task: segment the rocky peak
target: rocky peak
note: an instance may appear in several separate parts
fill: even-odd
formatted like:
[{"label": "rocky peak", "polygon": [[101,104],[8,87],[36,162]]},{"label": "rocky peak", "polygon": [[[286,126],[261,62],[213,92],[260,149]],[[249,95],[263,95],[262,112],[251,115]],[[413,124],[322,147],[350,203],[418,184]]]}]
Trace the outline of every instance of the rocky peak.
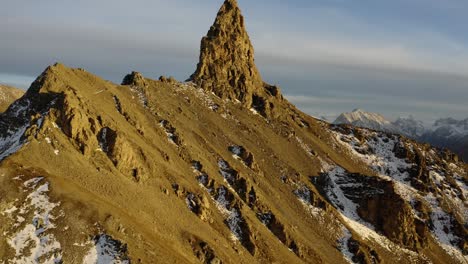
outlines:
[{"label": "rocky peak", "polygon": [[224,99],[237,99],[249,107],[252,105],[253,97],[254,93],[261,93],[264,89],[264,85],[254,61],[254,50],[244,25],[244,19],[239,8],[236,0],[226,0],[220,9],[215,20],[208,33],[201,41],[201,46],[200,61],[195,72],[190,79],[206,90],[213,92],[218,96]]},{"label": "rocky peak", "polygon": [[122,82],[122,85],[141,86],[147,86],[145,79],[141,73],[133,71],[132,73],[125,76]]},{"label": "rocky peak", "polygon": [[44,92],[45,88],[51,85],[46,85],[49,83],[53,81],[58,79],[57,76],[58,74],[64,66],[62,64],[56,63],[53,65],[49,66],[36,78],[27,91],[27,95],[32,95]]}]

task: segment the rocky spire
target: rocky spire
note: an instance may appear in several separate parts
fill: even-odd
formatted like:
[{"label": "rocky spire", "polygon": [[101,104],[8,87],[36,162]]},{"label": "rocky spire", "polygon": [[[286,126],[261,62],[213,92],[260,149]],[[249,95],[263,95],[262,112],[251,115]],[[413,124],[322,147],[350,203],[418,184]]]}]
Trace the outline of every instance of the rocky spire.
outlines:
[{"label": "rocky spire", "polygon": [[218,96],[222,98],[237,99],[249,106],[252,104],[252,96],[257,92],[263,90],[263,82],[254,61],[254,50],[244,25],[244,19],[239,8],[236,0],[226,0],[220,9],[215,20],[208,33],[201,41],[201,46],[200,61],[195,72],[190,79],[206,90],[214,92]]}]

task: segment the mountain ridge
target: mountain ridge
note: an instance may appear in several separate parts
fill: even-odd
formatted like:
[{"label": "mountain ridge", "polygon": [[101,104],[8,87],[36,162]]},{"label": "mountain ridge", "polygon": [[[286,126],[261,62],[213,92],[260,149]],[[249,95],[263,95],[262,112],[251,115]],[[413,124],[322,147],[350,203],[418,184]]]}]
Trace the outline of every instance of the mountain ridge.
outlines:
[{"label": "mountain ridge", "polygon": [[[178,175],[183,172],[192,173],[189,165],[185,165],[186,169],[179,171],[184,166],[178,165],[169,165],[177,160],[177,164],[190,163],[194,160],[193,155],[198,151],[188,146],[196,144],[213,144],[215,141],[206,139],[201,141],[191,139],[191,131],[195,126],[187,130],[186,125],[190,119],[196,119],[195,115],[189,119],[182,117],[186,114],[192,115],[197,112],[207,111],[203,116],[197,115],[207,122],[207,117],[216,118],[217,121],[210,121],[212,128],[221,129],[226,132],[216,132],[216,135],[231,135],[228,137],[235,137],[230,131],[236,131],[235,127],[247,125],[242,120],[253,123],[259,127],[267,126],[254,134],[245,129],[246,136],[251,139],[242,143],[237,139],[233,141],[228,140],[222,144],[226,146],[239,144],[244,147],[229,154],[229,149],[223,146],[213,147],[222,153],[222,159],[216,156],[203,154],[199,155],[201,164],[206,166],[194,166],[195,174],[200,173],[198,180],[209,188],[214,183],[213,198],[221,203],[221,195],[227,191],[235,198],[224,198],[229,200],[226,210],[230,210],[230,215],[237,215],[241,218],[233,218],[232,223],[228,221],[228,227],[233,224],[231,231],[239,237],[240,244],[249,254],[242,257],[229,250],[225,252],[216,246],[207,234],[211,234],[205,227],[199,226],[206,234],[196,232],[195,238],[190,238],[189,241],[199,241],[200,237],[203,237],[202,241],[209,241],[210,249],[197,248],[202,244],[194,244],[195,252],[213,251],[217,253],[215,258],[227,259],[223,254],[234,256],[238,259],[245,258],[245,262],[254,261],[248,255],[254,255],[257,260],[271,257],[284,259],[290,252],[287,248],[292,248],[294,254],[288,257],[293,262],[302,262],[298,259],[310,257],[331,261],[338,261],[338,252],[332,253],[331,248],[326,249],[326,245],[332,242],[326,239],[319,243],[322,248],[322,253],[317,256],[318,252],[310,250],[319,244],[308,245],[309,242],[284,226],[283,222],[292,221],[273,209],[273,206],[261,189],[254,183],[259,175],[267,175],[274,172],[262,165],[268,153],[275,153],[280,156],[281,150],[274,150],[268,151],[263,154],[257,150],[256,144],[250,140],[267,142],[275,138],[279,140],[276,144],[283,141],[280,145],[286,144],[291,147],[295,144],[304,154],[283,153],[281,159],[276,160],[288,168],[292,163],[294,167],[299,168],[301,162],[306,162],[311,165],[301,173],[320,175],[316,168],[323,168],[326,152],[335,161],[329,160],[324,163],[333,163],[338,161],[341,166],[356,173],[359,171],[365,175],[372,175],[372,173],[364,167],[360,168],[347,158],[343,154],[333,153],[333,148],[321,144],[317,145],[312,142],[320,137],[323,139],[331,136],[330,141],[335,134],[328,135],[326,124],[316,121],[297,112],[297,118],[304,118],[297,122],[292,119],[287,122],[293,122],[295,128],[294,133],[290,134],[292,131],[280,137],[274,135],[281,135],[282,128],[273,118],[265,122],[264,116],[256,115],[234,101],[227,104],[221,100],[204,92],[200,94],[201,90],[182,83],[171,84],[164,82],[137,78],[143,86],[136,86],[133,82],[126,86],[117,86],[78,69],[70,69],[60,64],[48,68],[45,72],[33,85],[29,92],[32,98],[41,93],[48,100],[37,100],[38,106],[46,106],[47,110],[43,108],[38,108],[45,115],[42,122],[38,122],[41,118],[36,115],[30,122],[31,126],[28,135],[28,152],[20,151],[7,159],[6,164],[12,159],[26,167],[39,168],[48,168],[48,172],[38,174],[42,176],[46,175],[49,182],[54,186],[53,192],[57,192],[56,188],[60,185],[63,190],[71,190],[65,182],[72,181],[78,184],[86,183],[86,192],[99,193],[100,200],[107,201],[103,204],[92,202],[93,206],[105,208],[112,210],[113,220],[107,223],[102,219],[91,217],[92,221],[100,222],[108,235],[113,239],[122,237],[130,245],[139,241],[127,234],[111,231],[114,220],[132,230],[136,227],[129,227],[128,221],[133,221],[125,214],[119,213],[115,205],[110,207],[104,204],[114,204],[113,200],[120,201],[124,204],[124,200],[132,200],[135,207],[139,208],[149,201],[155,201],[144,190],[161,180],[162,186],[168,186],[161,189],[161,194],[156,196],[164,201],[170,202],[171,206],[182,209],[181,204],[177,203],[178,200],[193,202],[194,206],[187,212],[193,211],[206,221],[219,221],[221,230],[224,222],[212,213],[206,214],[211,210],[203,206],[208,200],[202,203],[206,196],[198,194],[193,195],[197,186],[180,176],[166,176],[170,179],[177,179],[175,184],[172,180],[167,181],[164,177],[159,180],[152,175]],[[276,233],[280,240],[287,244],[286,251],[281,251],[274,253],[253,242],[251,235],[252,229],[258,215],[251,218],[249,210],[261,210],[256,213],[266,218],[275,215],[276,223],[283,231]],[[319,184],[315,187],[301,184],[300,187],[293,187],[294,193],[303,201],[314,204],[318,208],[322,207],[332,215],[333,209],[326,205],[326,200],[321,200],[319,192],[315,193],[314,188],[318,188],[324,184]],[[171,258],[182,253],[174,248],[168,248],[164,245],[165,251],[160,253],[160,257]],[[218,181],[215,175],[217,170],[208,164],[218,164],[220,172],[230,188],[226,189],[219,185],[224,180]],[[245,181],[255,190],[256,202],[245,196],[244,188]],[[150,257],[145,253],[136,249],[132,246],[128,256],[133,259],[136,255],[144,259]],[[101,174],[108,175],[105,188],[100,182],[104,177],[88,178],[81,176],[84,172],[88,175]],[[296,186],[298,180],[292,174],[284,179],[287,185]],[[83,190],[69,191],[81,199],[88,199],[89,194],[83,194]],[[143,238],[147,241],[163,241],[170,238],[165,235],[171,234],[172,231],[159,238]],[[58,160],[74,160],[82,165],[75,165],[63,164]],[[67,192],[60,195],[62,203],[69,204]],[[155,103],[159,101],[155,98],[165,98],[165,103],[158,109]],[[127,196],[119,191],[119,185],[127,186]],[[185,242],[172,239],[171,241],[182,248]],[[237,204],[245,199],[245,203],[252,203],[251,207],[246,205],[241,207]],[[168,222],[158,220],[158,226],[163,226],[167,228]],[[31,156],[26,153],[42,153],[31,161]],[[225,118],[234,120],[237,124],[227,125]],[[319,159],[311,163],[310,158],[319,154]],[[147,226],[148,219],[142,219],[140,225]],[[317,135],[310,138],[305,131],[310,131]],[[346,131],[336,126],[337,131],[346,135]],[[288,134],[293,136],[294,140],[287,143]],[[159,170],[149,164],[158,164],[162,166]],[[281,185],[282,180],[278,176],[274,181]],[[303,231],[311,229],[298,223]],[[381,257],[390,253],[379,250]],[[199,111],[193,112],[199,103],[201,107]],[[70,175],[63,179],[54,175]],[[148,122],[152,116],[156,117],[155,122]],[[142,198],[136,198],[132,193],[138,193]],[[280,197],[295,197],[283,193]],[[156,202],[157,207],[159,212],[163,207]],[[424,248],[424,244],[410,247]],[[203,179],[206,175],[210,175],[207,182]],[[376,186],[384,183],[377,179]],[[254,153],[252,157],[247,159],[249,155],[244,153]],[[67,246],[62,242],[62,249],[66,250]],[[186,229],[193,231],[187,222]],[[269,191],[278,190],[273,185]],[[108,98],[104,101],[96,98],[103,97]],[[294,204],[294,202],[288,198],[288,204]],[[362,258],[371,258],[363,253]],[[28,175],[32,172],[25,173],[24,169],[18,169]],[[309,236],[317,231],[310,230]],[[45,104],[45,101],[56,103],[54,104]],[[177,118],[167,118],[177,114]],[[393,237],[394,241],[399,241],[398,237]],[[180,98],[189,98],[189,102],[185,99],[181,101]],[[50,157],[47,162],[42,158]],[[169,213],[170,209],[167,208],[163,210]],[[56,234],[55,238],[60,239],[60,235]],[[262,211],[266,206],[270,210]],[[273,243],[268,240],[261,243]],[[246,165],[235,165],[239,162]],[[207,133],[201,131],[200,136]],[[139,77],[138,73],[131,76]],[[255,127],[247,124],[250,129]],[[166,215],[170,220],[173,216]],[[186,225],[179,222],[178,226]],[[151,196],[156,195],[151,190]],[[232,205],[231,202],[240,199]],[[271,235],[263,234],[266,238]],[[215,103],[219,107],[212,107]],[[264,143],[261,147],[268,147]],[[30,99],[27,95],[24,100]],[[183,142],[192,142],[188,145]],[[326,237],[331,235],[323,233]],[[297,110],[292,109],[292,114]],[[51,162],[55,167],[50,167]],[[159,150],[155,152],[151,148]],[[150,157],[147,153],[153,153]],[[386,192],[392,192],[390,188]],[[66,222],[68,218],[61,220]],[[189,220],[192,226],[193,220]],[[188,262],[194,262],[193,258]],[[199,129],[204,130],[202,125]],[[160,247],[164,246],[157,242]],[[161,95],[152,94],[156,92]],[[359,243],[370,243],[362,241]],[[261,231],[255,228],[256,232]],[[212,102],[206,98],[211,98]],[[229,158],[232,154],[234,158]],[[315,236],[315,240],[320,239]],[[300,179],[305,176],[299,176]],[[215,237],[220,235],[211,235]],[[180,110],[176,110],[179,106]]]},{"label": "mountain ridge", "polygon": [[[180,82],[162,77],[157,80],[146,78],[135,71],[126,76],[120,86],[81,70],[56,64],[47,68],[31,86],[27,93],[0,116],[0,191],[2,195],[0,202],[0,231],[0,259],[8,262],[87,263],[274,263],[375,263],[395,261],[401,263],[453,263],[467,261],[466,194],[468,177],[465,165],[455,160],[454,155],[397,135],[344,125],[331,125],[304,114],[280,95],[279,90],[264,90],[242,102],[236,97],[221,96],[193,82]],[[220,87],[221,92],[232,93],[235,87]],[[246,94],[255,93],[254,87],[247,87]],[[223,6],[237,1],[227,0]]]}]

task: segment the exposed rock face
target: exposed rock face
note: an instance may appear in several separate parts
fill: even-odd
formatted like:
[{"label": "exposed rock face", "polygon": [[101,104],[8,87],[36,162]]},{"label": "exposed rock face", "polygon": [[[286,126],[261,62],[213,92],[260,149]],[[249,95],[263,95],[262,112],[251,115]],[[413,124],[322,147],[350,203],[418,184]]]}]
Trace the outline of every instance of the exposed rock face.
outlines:
[{"label": "exposed rock face", "polygon": [[[369,165],[380,175],[369,180],[365,184],[361,184],[362,179],[355,174],[330,174],[336,178],[335,183],[341,187],[333,189],[343,191],[345,195],[359,204],[358,212],[360,217],[370,223],[383,234],[391,240],[405,247],[418,252],[427,247],[431,236],[439,240],[444,245],[455,248],[466,255],[466,238],[467,234],[466,225],[466,171],[464,172],[463,166],[459,167],[457,157],[452,153],[435,149],[427,145],[418,144],[403,137],[379,132],[373,132],[356,128],[349,130],[345,127],[335,127],[339,140],[346,144],[357,157],[362,157],[364,162]],[[360,186],[365,186],[364,193],[360,190]]]},{"label": "exposed rock face", "polygon": [[411,206],[406,203],[394,190],[390,182],[379,183],[379,190],[383,191],[380,193],[375,193],[367,197],[361,202],[361,206],[358,211],[363,219],[372,224],[381,232],[391,240],[406,247],[416,251],[426,246],[429,235],[428,227],[424,223],[424,222],[413,216]]},{"label": "exposed rock face", "polygon": [[254,50],[244,25],[244,19],[238,6],[236,0],[226,0],[219,11],[215,21],[208,33],[201,41],[201,46],[200,61],[195,72],[190,79],[206,90],[213,92],[221,98],[233,100],[237,99],[249,107],[252,105],[254,94],[262,94],[264,89],[264,84],[254,61]]}]

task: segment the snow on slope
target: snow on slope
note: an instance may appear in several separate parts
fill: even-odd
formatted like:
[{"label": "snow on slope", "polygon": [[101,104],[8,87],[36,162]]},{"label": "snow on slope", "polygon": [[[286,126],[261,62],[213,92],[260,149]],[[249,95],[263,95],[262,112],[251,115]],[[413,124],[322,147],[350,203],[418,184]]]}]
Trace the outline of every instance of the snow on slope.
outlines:
[{"label": "snow on slope", "polygon": [[24,182],[24,187],[26,187],[26,191],[30,192],[26,199],[26,203],[19,205],[19,210],[15,205],[2,213],[7,214],[9,217],[16,220],[14,227],[18,229],[2,234],[7,237],[7,243],[15,250],[15,257],[9,260],[9,263],[27,264],[42,263],[61,263],[62,256],[60,243],[56,239],[54,235],[48,231],[57,228],[53,222],[56,218],[51,212],[60,204],[51,202],[46,194],[49,190],[49,183],[43,182],[43,178],[39,177]]},{"label": "snow on slope", "polygon": [[400,117],[396,120],[392,122],[379,114],[357,109],[350,113],[342,113],[332,124],[348,124],[363,128],[367,128],[378,131],[400,134],[419,141],[428,143],[437,147],[449,149],[463,158],[468,160],[468,152],[465,147],[468,146],[468,118],[463,120],[458,120],[451,118],[438,119],[432,126],[426,127],[422,121],[416,120],[412,115],[406,118]]},{"label": "snow on slope", "polygon": [[[0,161],[19,150],[24,143],[22,137],[30,124],[28,120],[24,119],[22,123],[19,127],[14,127],[7,123],[8,127],[5,127],[5,131],[3,135],[0,135]],[[30,103],[27,99],[23,102],[17,102],[12,105],[9,115],[15,117],[21,118],[22,115],[27,111],[30,106]]]},{"label": "snow on slope", "polygon": [[[53,234],[53,230],[59,230],[58,221],[63,215],[63,211],[59,211],[60,202],[52,202],[48,195],[49,191],[49,183],[42,177],[36,177],[22,182],[24,177],[21,175],[14,178],[15,181],[22,181],[21,190],[27,194],[25,201],[16,200],[0,213],[13,221],[12,226],[2,234],[8,244],[14,253],[13,258],[7,259],[2,259],[1,263],[30,264],[55,264],[62,263],[63,250],[61,244]],[[102,234],[95,237],[91,243],[92,245],[83,259],[83,264],[126,264],[130,263],[127,253],[126,245],[106,234]],[[90,243],[79,244],[75,243],[74,246],[84,246]]]},{"label": "snow on slope", "polygon": [[[442,168],[436,165],[431,165],[431,161],[436,154],[432,149],[430,153],[423,153],[426,158],[426,162],[429,166],[429,179],[436,184],[435,196],[431,193],[425,194],[415,189],[411,184],[409,177],[408,169],[415,165],[407,162],[407,160],[396,157],[394,150],[397,144],[404,144],[395,136],[389,136],[380,132],[372,132],[363,130],[359,133],[364,133],[367,139],[360,140],[352,133],[347,135],[340,132],[334,132],[337,140],[340,144],[346,148],[355,156],[375,170],[383,179],[388,179],[394,181],[394,185],[398,193],[413,206],[413,214],[418,215],[417,211],[414,207],[414,201],[418,200],[422,201],[431,208],[430,218],[433,225],[431,231],[434,237],[446,252],[463,262],[468,261],[468,257],[462,254],[461,250],[458,245],[462,238],[457,236],[454,231],[453,223],[455,220],[453,215],[442,208],[449,206],[451,210],[460,217],[466,224],[467,216],[467,200],[466,191],[463,190],[466,186],[461,178],[455,173],[458,169],[455,164],[447,164],[454,169],[442,172]],[[462,189],[453,188],[449,181],[454,181]],[[343,210],[345,215],[353,220],[353,214],[346,214],[346,210]],[[340,193],[335,187],[332,197]],[[348,208],[354,209],[354,205],[343,205]],[[409,146],[410,151],[414,151],[413,146]],[[346,201],[343,197],[339,201]]]},{"label": "snow on slope", "polygon": [[[377,244],[389,251],[398,251],[405,252],[409,258],[416,262],[422,258],[427,259],[417,254],[417,253],[402,247],[393,242],[385,236],[377,232],[375,227],[370,223],[361,218],[358,213],[359,204],[353,200],[354,195],[360,196],[366,193],[369,194],[373,192],[381,192],[381,190],[372,188],[359,180],[356,180],[354,175],[350,176],[346,170],[330,161],[321,160],[322,174],[320,177],[311,180],[314,185],[319,185],[324,191],[325,195],[338,211],[341,217],[341,223],[338,225],[341,229],[341,236],[338,240],[338,248],[349,263],[359,263],[352,260],[356,257],[352,249],[354,241],[353,238],[353,233],[358,234],[360,238]],[[299,186],[294,192],[303,205],[307,208],[315,218],[319,218],[324,215],[324,211],[310,204],[310,199],[311,192],[307,187]],[[309,148],[306,144],[302,143],[302,147],[306,153],[310,153]],[[352,189],[364,189],[363,193],[355,193]],[[326,178],[325,182],[318,183],[321,179]],[[324,228],[330,229],[325,221]],[[340,233],[340,231],[335,232]]]},{"label": "snow on slope", "polygon": [[97,236],[94,240],[94,244],[83,259],[83,264],[129,264],[130,261],[126,253],[126,246],[121,244],[120,242],[105,234]]}]

